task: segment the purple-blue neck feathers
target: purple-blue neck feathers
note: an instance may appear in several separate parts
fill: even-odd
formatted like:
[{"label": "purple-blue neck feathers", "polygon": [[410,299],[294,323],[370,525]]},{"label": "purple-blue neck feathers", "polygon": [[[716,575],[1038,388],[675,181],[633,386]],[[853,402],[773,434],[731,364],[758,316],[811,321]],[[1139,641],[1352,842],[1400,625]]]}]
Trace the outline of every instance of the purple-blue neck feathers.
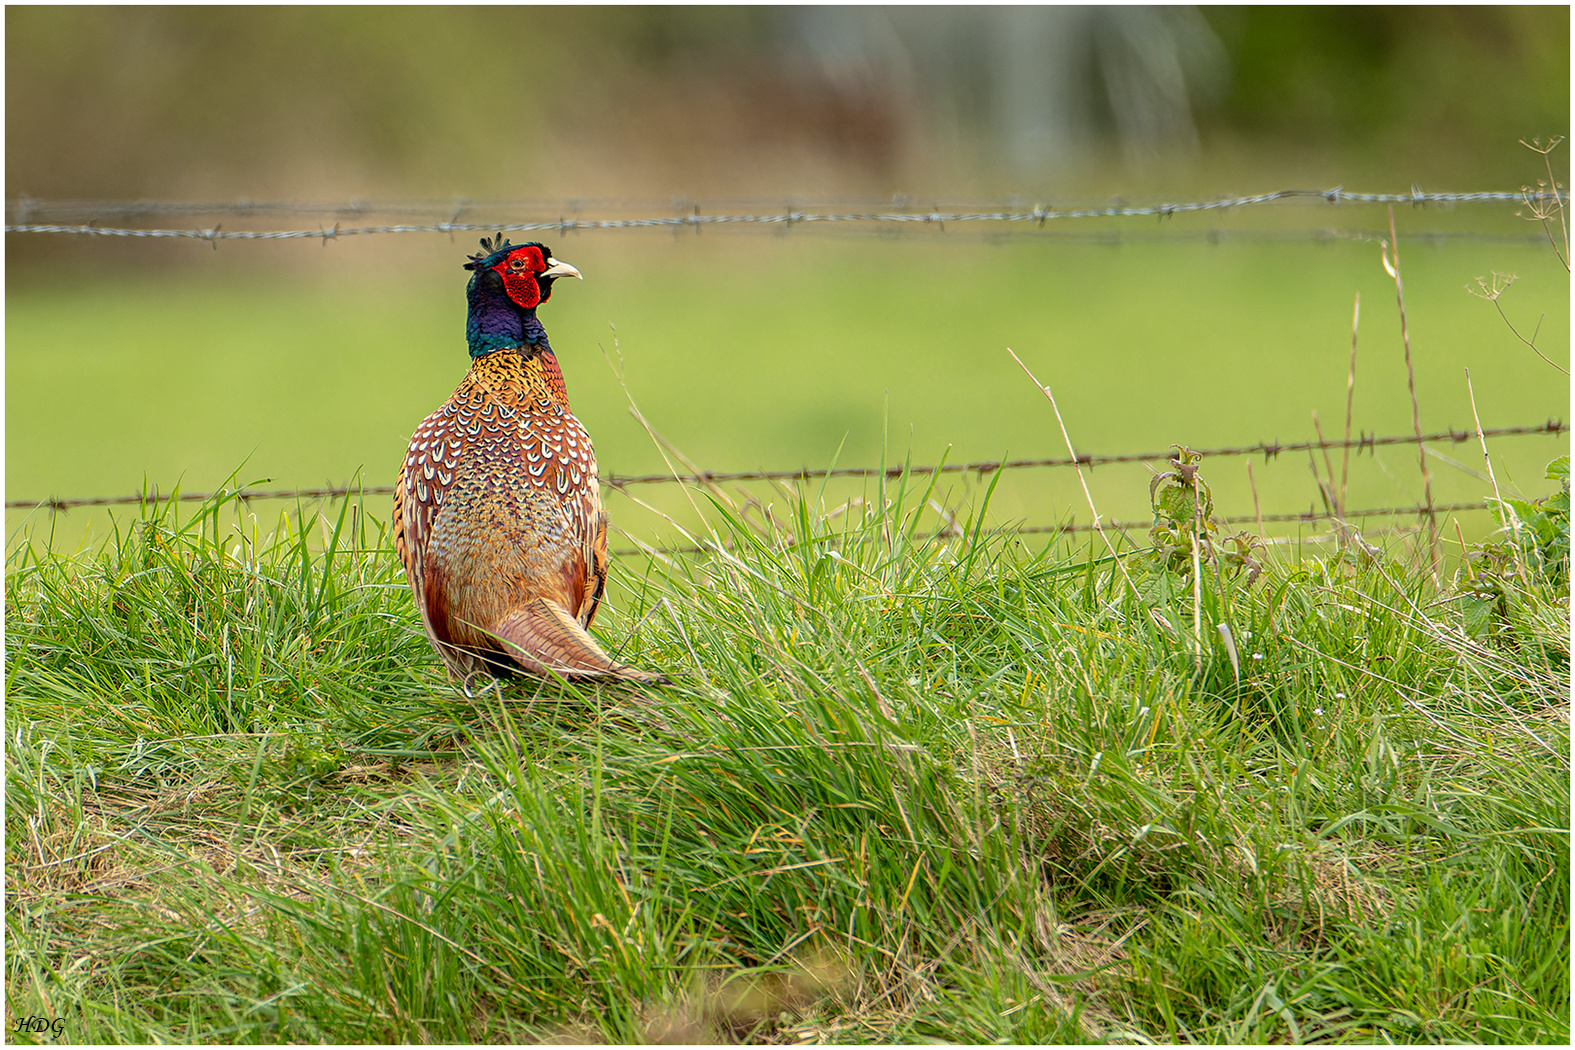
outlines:
[{"label": "purple-blue neck feathers", "polygon": [[478,270],[472,277],[467,287],[468,311],[466,334],[469,353],[474,359],[499,350],[529,347],[533,350],[550,350],[546,333],[534,310],[521,308],[509,298],[498,275],[493,270]]}]

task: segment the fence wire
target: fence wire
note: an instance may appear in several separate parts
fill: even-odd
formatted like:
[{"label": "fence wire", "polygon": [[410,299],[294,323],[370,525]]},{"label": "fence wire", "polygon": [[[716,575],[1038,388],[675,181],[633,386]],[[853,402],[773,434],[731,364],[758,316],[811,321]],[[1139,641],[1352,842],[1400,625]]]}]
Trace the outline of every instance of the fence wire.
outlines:
[{"label": "fence wire", "polygon": [[[1291,523],[1310,524],[1335,520],[1349,522],[1368,518],[1416,516],[1420,521],[1432,515],[1489,510],[1489,503],[1485,500],[1477,502],[1371,508],[1340,513],[1311,509],[1307,511],[1213,517],[1209,520],[1218,525],[1276,524]],[[1091,523],[1078,524],[1072,516],[1066,522],[1052,525],[1020,525],[981,529],[980,534],[986,536],[1015,535],[1069,535],[1101,530],[1124,534],[1134,531],[1151,529],[1154,520],[1102,520],[1097,526]],[[645,545],[611,550],[613,556],[626,557],[650,554],[698,554],[723,549],[714,544],[692,544],[680,546]],[[962,537],[972,531],[955,524],[927,534],[933,538]]]},{"label": "fence wire", "polygon": [[[1173,448],[1162,451],[1123,454],[976,462],[949,464],[726,472],[672,473],[600,476],[600,483],[614,489],[653,484],[715,484],[752,481],[809,481],[827,478],[899,478],[905,474],[915,476],[973,473],[983,475],[1002,470],[1088,466],[1165,461],[1175,454]],[[1267,462],[1285,453],[1354,450],[1359,454],[1384,446],[1449,442],[1456,444],[1470,440],[1534,435],[1559,436],[1570,430],[1564,421],[1551,419],[1539,424],[1477,430],[1448,430],[1422,435],[1364,435],[1348,440],[1327,440],[1284,443],[1276,441],[1193,450],[1207,459],[1262,455]],[[229,492],[174,493],[165,497],[155,489],[143,493],[109,497],[84,497],[6,500],[6,509],[44,509],[62,512],[78,507],[208,501]],[[337,499],[353,495],[370,496],[393,495],[394,486],[346,486],[269,490],[241,490],[234,495],[243,501],[293,499]],[[1409,513],[1412,508],[1381,508],[1370,513]],[[1267,514],[1262,520],[1303,520],[1299,515],[1283,519]],[[1457,509],[1479,507],[1471,503]]]},{"label": "fence wire", "polygon": [[[342,201],[270,201],[241,198],[231,201],[192,201],[79,199],[45,200],[21,195],[6,205],[14,222],[60,220],[78,215],[136,217],[155,215],[334,215],[339,217],[376,215],[447,216],[453,222],[466,212],[499,211],[528,211],[565,214],[587,211],[667,210],[687,214],[700,210],[716,212],[723,209],[852,210],[943,211],[986,212],[1003,208],[1022,210],[1044,205],[1024,194],[1008,194],[989,200],[954,200],[936,196],[923,199],[916,195],[898,194],[886,200],[867,197],[830,197],[813,200],[793,194],[773,199],[733,197],[697,198],[684,197],[470,198],[403,198],[380,200],[354,198]],[[1520,200],[1531,190],[1525,187],[1511,193],[1427,193],[1417,186],[1402,194],[1364,194],[1338,187],[1326,190],[1302,189],[1247,196],[1222,194],[1208,199],[1209,207],[1229,207],[1234,202],[1258,203],[1295,197],[1314,198],[1333,203],[1465,203]],[[1128,201],[1119,195],[1108,198],[1112,207],[1128,207]],[[1056,205],[1062,213],[1076,209]]]},{"label": "fence wire", "polygon": [[394,233],[557,232],[667,228],[802,226],[824,224],[928,225],[944,230],[946,224],[987,223],[1025,224],[1042,229],[1053,220],[1153,217],[1163,219],[1185,214],[1248,208],[1299,199],[1332,204],[1408,204],[1416,206],[1522,202],[1534,208],[1561,202],[1556,191],[1533,190],[1429,194],[1414,186],[1408,193],[1364,193],[1335,188],[1326,190],[1292,189],[1254,195],[1134,206],[1121,203],[1100,207],[1015,206],[1004,209],[975,206],[942,210],[938,207],[910,209],[910,200],[898,200],[897,210],[827,211],[789,205],[780,212],[745,214],[703,214],[698,202],[675,202],[685,214],[636,218],[570,218],[565,215],[581,210],[583,202],[562,202],[557,220],[460,222],[459,215],[484,208],[501,211],[547,211],[550,205],[528,202],[453,202],[448,222],[345,226],[343,218],[318,229],[225,230],[222,223],[194,229],[103,226],[92,220],[81,223],[30,222],[26,219],[61,214],[110,215],[123,218],[164,214],[218,215],[327,214],[357,216],[432,207],[432,202],[390,202],[381,206],[352,201],[339,206],[240,201],[229,204],[195,204],[176,202],[51,202],[20,199],[7,204],[8,213],[19,221],[5,225],[6,233],[67,234],[78,237],[103,237],[200,240],[215,244],[223,240],[335,240],[344,237]]}]

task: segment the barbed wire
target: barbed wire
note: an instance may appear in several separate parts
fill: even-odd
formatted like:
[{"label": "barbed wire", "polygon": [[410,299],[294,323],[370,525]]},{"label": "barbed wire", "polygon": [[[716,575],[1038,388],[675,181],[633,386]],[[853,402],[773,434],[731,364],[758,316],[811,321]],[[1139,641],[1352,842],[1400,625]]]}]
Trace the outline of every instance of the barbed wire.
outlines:
[{"label": "barbed wire", "polygon": [[[946,223],[1029,223],[1041,229],[1051,220],[1154,217],[1162,219],[1184,214],[1253,207],[1291,200],[1316,200],[1331,204],[1409,204],[1413,206],[1552,201],[1554,191],[1427,193],[1415,186],[1409,193],[1363,193],[1336,188],[1325,190],[1292,189],[1254,195],[1146,205],[1065,208],[1043,205],[991,210],[959,210],[811,211],[789,205],[780,213],[702,215],[698,202],[679,202],[689,214],[656,217],[587,219],[564,217],[563,212],[578,210],[579,202],[568,202],[557,220],[460,222],[457,216],[478,206],[458,201],[448,222],[347,226],[336,220],[330,229],[224,230],[221,223],[198,229],[107,227],[90,222],[78,224],[18,222],[5,225],[6,233],[68,234],[72,236],[202,240],[216,245],[220,240],[328,240],[374,234],[417,233],[581,231],[722,226],[751,226],[871,223],[884,225],[925,224],[944,230]],[[361,215],[376,209],[352,202],[337,209],[324,205],[288,205],[281,202],[239,201],[231,205],[170,202],[98,202],[99,214],[286,214],[320,212]],[[26,216],[81,203],[17,200],[7,205],[10,214]],[[541,204],[488,204],[493,208],[544,210]]]},{"label": "barbed wire", "polygon": [[[1379,228],[1329,227],[1273,230],[1214,226],[1197,230],[1159,229],[1079,229],[1042,230],[1036,227],[975,227],[945,233],[948,240],[969,240],[990,243],[1029,241],[1040,244],[1108,246],[1191,243],[1218,245],[1229,243],[1328,244],[1336,242],[1387,243],[1388,230]],[[1539,229],[1533,232],[1488,232],[1472,230],[1418,229],[1405,232],[1408,243],[1435,246],[1445,243],[1460,242],[1494,245],[1545,245],[1547,235]],[[916,232],[909,229],[850,225],[839,227],[821,227],[814,232],[821,237],[864,237],[893,238]]]},{"label": "barbed wire", "polygon": [[[988,474],[1000,470],[1106,465],[1169,460],[1175,448],[1162,451],[1122,454],[977,462],[949,464],[726,472],[672,473],[633,475],[607,474],[599,480],[612,489],[651,484],[716,484],[749,481],[810,481],[824,478],[925,476],[958,473]],[[1476,439],[1537,435],[1560,436],[1570,429],[1562,420],[1550,419],[1540,424],[1472,430],[1448,430],[1422,435],[1364,435],[1348,440],[1328,440],[1282,443],[1278,441],[1192,450],[1206,458],[1223,458],[1262,454],[1266,462],[1284,453],[1349,450],[1373,452],[1377,447],[1448,441],[1454,444]],[[205,502],[229,492],[178,493],[163,497],[154,489],[144,493],[111,497],[85,497],[6,500],[6,510],[45,508],[61,513],[76,507],[144,504],[166,502]],[[392,495],[394,486],[348,486],[250,491],[243,489],[233,494],[241,501],[291,499],[337,499],[352,495],[373,496]]]},{"label": "barbed wire", "polygon": [[[341,201],[287,201],[240,198],[230,201],[199,201],[84,199],[43,200],[23,194],[6,204],[15,221],[25,222],[36,216],[83,214],[137,216],[167,214],[249,215],[253,214],[418,215],[447,215],[456,222],[460,214],[490,209],[565,213],[591,209],[614,210],[668,208],[682,213],[723,208],[811,210],[829,208],[871,210],[884,208],[910,211],[927,199],[929,210],[985,211],[1002,208],[1029,209],[1046,198],[1017,193],[1001,195],[989,200],[896,194],[889,198],[862,196],[833,196],[814,199],[792,194],[781,197],[665,197],[481,198],[352,198]],[[1234,201],[1259,202],[1277,198],[1304,197],[1336,202],[1383,203],[1417,203],[1502,201],[1522,199],[1529,189],[1525,187],[1513,192],[1427,193],[1414,184],[1408,192],[1397,194],[1366,194],[1337,187],[1330,189],[1295,189],[1250,196],[1220,194],[1208,200],[1216,207]],[[1129,203],[1122,194],[1105,198],[1117,207]]]},{"label": "barbed wire", "polygon": [[[605,481],[611,487],[679,481],[694,484],[760,480],[805,481],[828,477],[900,477],[905,473],[925,476],[938,473],[990,473],[999,469],[1048,468],[1104,465],[1168,460],[1174,453],[1173,448],[1165,451],[1107,455],[1087,454],[1070,457],[975,462],[960,464],[896,466],[885,468],[856,467],[813,470],[804,467],[796,471],[706,472],[698,474],[655,474],[632,476],[611,476]],[[1267,461],[1285,453],[1325,449],[1333,451],[1350,449],[1371,451],[1378,446],[1418,443],[1416,434],[1385,436],[1365,435],[1348,441],[1264,442],[1195,451],[1207,459],[1262,454]],[[1560,435],[1569,428],[1561,421],[1551,419],[1542,424],[1483,430],[1483,437],[1521,436],[1531,434]],[[1421,436],[1422,442],[1448,440],[1456,444],[1476,438],[1476,430],[1450,430]]]},{"label": "barbed wire", "polygon": [[[1308,511],[1214,517],[1208,519],[1216,525],[1225,525],[1302,523],[1307,524],[1333,520],[1348,522],[1365,518],[1414,516],[1420,519],[1432,514],[1459,513],[1489,510],[1491,501],[1485,498],[1481,501],[1444,504],[1382,507],[1337,513],[1312,509]],[[1010,525],[979,530],[981,535],[1052,535],[1091,532],[1097,529],[1124,533],[1136,530],[1148,530],[1155,524],[1154,520],[1111,520],[1077,525],[1072,517],[1066,522],[1052,525]],[[705,553],[722,548],[715,544],[692,544],[681,546],[663,546],[643,545],[639,547],[614,549],[609,552],[614,556],[625,557],[647,554],[686,554]],[[961,537],[973,531],[954,524],[929,533],[932,538]]]}]

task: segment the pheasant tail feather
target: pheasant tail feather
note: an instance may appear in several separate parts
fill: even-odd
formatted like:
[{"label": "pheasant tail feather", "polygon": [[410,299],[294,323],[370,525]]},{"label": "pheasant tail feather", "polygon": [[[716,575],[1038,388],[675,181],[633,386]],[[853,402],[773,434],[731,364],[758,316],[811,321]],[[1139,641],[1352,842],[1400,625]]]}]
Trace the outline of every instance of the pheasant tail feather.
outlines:
[{"label": "pheasant tail feather", "polygon": [[643,684],[669,684],[666,676],[641,670],[618,663],[606,654],[594,639],[562,605],[547,598],[536,598],[508,615],[498,625],[494,635],[504,643],[507,654],[528,671],[539,674],[552,672],[567,677],[610,677]]}]

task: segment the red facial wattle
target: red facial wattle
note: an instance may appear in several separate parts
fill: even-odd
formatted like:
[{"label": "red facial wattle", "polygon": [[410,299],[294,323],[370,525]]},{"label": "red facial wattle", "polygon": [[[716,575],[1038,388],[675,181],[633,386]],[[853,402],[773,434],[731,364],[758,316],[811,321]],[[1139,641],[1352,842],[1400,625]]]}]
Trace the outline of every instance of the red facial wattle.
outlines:
[{"label": "red facial wattle", "polygon": [[527,271],[516,273],[502,273],[505,289],[511,300],[522,308],[533,308],[541,302],[539,286],[533,274]]},{"label": "red facial wattle", "polygon": [[541,250],[535,247],[523,247],[511,253],[493,268],[503,280],[505,291],[514,303],[525,310],[535,308],[545,297],[536,276],[547,269],[547,262]]}]

